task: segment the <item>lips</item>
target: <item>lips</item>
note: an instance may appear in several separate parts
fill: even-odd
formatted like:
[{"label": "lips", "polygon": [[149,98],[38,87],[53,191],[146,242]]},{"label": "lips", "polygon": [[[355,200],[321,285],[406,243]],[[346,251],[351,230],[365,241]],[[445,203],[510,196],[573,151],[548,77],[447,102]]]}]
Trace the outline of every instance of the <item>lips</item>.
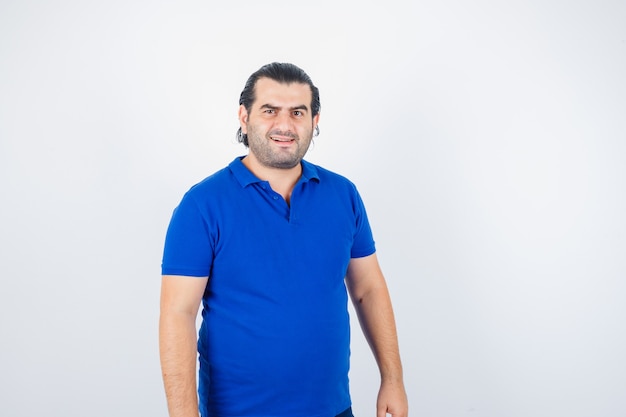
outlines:
[{"label": "lips", "polygon": [[274,136],[269,137],[274,141],[277,142],[290,142],[295,140],[294,138],[288,137]]}]

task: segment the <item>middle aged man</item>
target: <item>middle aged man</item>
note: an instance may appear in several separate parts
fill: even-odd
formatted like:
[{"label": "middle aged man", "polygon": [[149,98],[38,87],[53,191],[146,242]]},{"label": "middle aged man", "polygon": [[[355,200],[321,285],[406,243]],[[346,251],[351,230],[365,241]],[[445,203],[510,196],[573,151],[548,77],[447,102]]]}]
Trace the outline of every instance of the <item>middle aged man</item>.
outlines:
[{"label": "middle aged man", "polygon": [[[293,64],[274,63],[264,66],[249,77],[239,100],[240,139],[249,150],[247,156],[235,158],[229,165],[189,189],[174,212],[166,238],[163,261],[160,332],[161,361],[170,417],[212,416],[227,417],[352,417],[348,380],[349,362],[349,323],[346,285],[380,370],[381,382],[377,403],[377,416],[407,417],[408,411],[394,318],[386,283],[376,258],[374,241],[364,206],[355,186],[348,179],[303,160],[320,119],[319,91],[305,72]],[[199,353],[199,403],[196,392],[196,313],[203,302],[203,319],[197,346]]]}]

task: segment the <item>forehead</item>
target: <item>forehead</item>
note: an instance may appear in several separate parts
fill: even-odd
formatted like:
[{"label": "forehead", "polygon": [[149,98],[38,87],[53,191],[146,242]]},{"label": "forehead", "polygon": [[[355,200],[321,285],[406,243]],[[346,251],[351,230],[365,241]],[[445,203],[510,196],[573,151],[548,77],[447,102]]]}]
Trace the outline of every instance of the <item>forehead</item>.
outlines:
[{"label": "forehead", "polygon": [[309,85],[304,83],[281,83],[271,79],[263,77],[258,79],[255,85],[255,101],[252,106],[261,106],[267,104],[293,107],[294,106],[306,105],[309,109],[312,99],[312,93]]}]

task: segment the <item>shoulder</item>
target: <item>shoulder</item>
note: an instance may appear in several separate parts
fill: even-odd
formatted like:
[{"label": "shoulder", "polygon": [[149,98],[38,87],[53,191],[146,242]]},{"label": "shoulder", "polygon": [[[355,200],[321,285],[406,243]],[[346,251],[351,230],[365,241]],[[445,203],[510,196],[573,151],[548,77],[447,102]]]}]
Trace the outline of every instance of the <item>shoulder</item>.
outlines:
[{"label": "shoulder", "polygon": [[216,197],[224,194],[227,190],[232,188],[232,176],[227,167],[226,167],[208,176],[191,186],[184,192],[179,205],[182,206],[188,205],[201,207],[211,203],[212,201],[216,201]]},{"label": "shoulder", "polygon": [[319,185],[319,190],[326,198],[331,199],[325,201],[333,201],[337,204],[342,204],[353,212],[357,213],[361,213],[365,211],[364,203],[361,195],[357,187],[353,181],[343,175],[320,166],[306,162],[308,169],[314,170],[317,176]]},{"label": "shoulder", "polygon": [[311,163],[303,160],[302,162],[306,172],[311,172],[311,175],[316,175],[322,185],[323,184],[330,185],[334,187],[344,187],[350,189],[357,190],[355,184],[349,179],[345,176],[336,172],[320,166]]},{"label": "shoulder", "polygon": [[206,190],[219,189],[225,185],[230,183],[232,175],[228,167],[225,167],[208,176],[189,188],[188,193],[201,193]]},{"label": "shoulder", "polygon": [[231,178],[231,173],[227,166],[217,171],[192,186],[190,190],[214,187],[218,186],[225,182],[229,182],[230,176]]}]

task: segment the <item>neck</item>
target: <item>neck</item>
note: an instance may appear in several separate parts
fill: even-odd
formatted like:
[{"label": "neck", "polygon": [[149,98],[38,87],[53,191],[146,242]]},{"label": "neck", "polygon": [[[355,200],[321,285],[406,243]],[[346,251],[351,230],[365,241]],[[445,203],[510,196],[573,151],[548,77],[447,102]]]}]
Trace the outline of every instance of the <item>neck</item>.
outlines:
[{"label": "neck", "polygon": [[282,195],[286,202],[289,203],[291,194],[302,173],[302,167],[299,162],[294,168],[276,168],[263,165],[255,158],[253,154],[250,153],[242,159],[242,163],[259,179],[269,182],[272,189],[276,192]]}]

